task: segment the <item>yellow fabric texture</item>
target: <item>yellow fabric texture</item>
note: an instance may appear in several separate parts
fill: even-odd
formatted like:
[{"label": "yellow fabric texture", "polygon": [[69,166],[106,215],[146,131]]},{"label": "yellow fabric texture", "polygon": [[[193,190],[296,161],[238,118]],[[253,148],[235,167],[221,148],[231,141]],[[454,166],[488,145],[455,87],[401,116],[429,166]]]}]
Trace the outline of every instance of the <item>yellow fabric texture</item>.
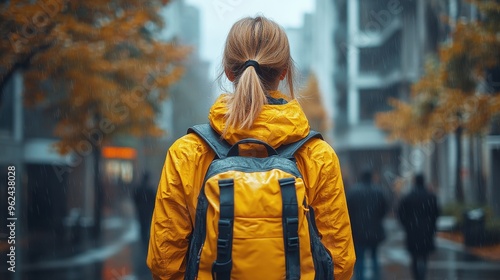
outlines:
[{"label": "yellow fabric texture", "polygon": [[[205,173],[215,155],[213,151],[196,134],[188,134],[178,139],[168,150],[159,183],[151,227],[151,233],[147,261],[153,275],[153,279],[172,280],[184,278],[185,258],[188,248],[188,239],[195,221],[197,198],[202,185]],[[335,280],[351,280],[355,259],[355,254],[340,167],[338,157],[330,145],[323,140],[312,139],[296,153],[297,166],[303,175],[307,200],[314,209],[316,224],[323,243],[333,257]],[[301,139],[309,133],[309,124],[297,100],[291,100],[285,105],[265,105],[250,130],[228,128],[225,138],[231,145],[244,138],[254,138],[265,141],[275,148]],[[225,95],[221,95],[213,105],[208,116],[211,126],[221,134],[224,129],[224,116],[227,111]],[[276,91],[271,93],[271,97],[288,99],[285,95]],[[203,276],[210,273],[200,273],[198,280],[211,279]],[[262,234],[257,228],[256,234]],[[302,279],[307,279],[304,273]]]}]

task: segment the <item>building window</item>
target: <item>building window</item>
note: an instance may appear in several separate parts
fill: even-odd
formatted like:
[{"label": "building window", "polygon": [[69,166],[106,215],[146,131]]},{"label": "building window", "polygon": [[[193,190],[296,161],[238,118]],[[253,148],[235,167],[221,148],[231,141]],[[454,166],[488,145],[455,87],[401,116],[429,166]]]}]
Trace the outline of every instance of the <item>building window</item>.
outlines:
[{"label": "building window", "polygon": [[347,94],[348,96],[347,88],[342,84],[337,84],[336,86],[337,96],[337,100],[336,98],[337,107],[336,105],[337,112],[335,118],[335,127],[337,131],[338,132],[342,131],[348,128],[348,99]]},{"label": "building window", "polygon": [[492,122],[491,126],[490,135],[493,135],[500,136],[500,117],[496,117]]},{"label": "building window", "polygon": [[387,111],[391,109],[390,105],[387,103],[390,98],[398,98],[398,84],[397,84],[387,88],[360,90],[360,120],[363,122],[373,121],[376,113],[381,112]]},{"label": "building window", "polygon": [[128,184],[132,183],[133,180],[134,166],[132,161],[112,159],[108,159],[105,163],[105,173],[109,179],[109,181],[115,184],[115,185],[119,185],[123,183]]},{"label": "building window", "polygon": [[14,90],[13,79],[9,80],[2,89],[0,93],[0,138],[5,136],[6,137],[12,136],[13,132],[14,114]]},{"label": "building window", "polygon": [[379,46],[370,48],[364,48],[360,49],[360,58],[359,60],[360,72],[366,74],[376,74],[385,75],[397,70],[401,69],[401,32],[399,31],[395,33],[383,44]]},{"label": "building window", "polygon": [[399,15],[403,10],[402,4],[401,3],[402,1],[393,0],[385,1],[361,0],[359,4],[359,28],[362,32],[371,33],[380,33],[390,25]]}]

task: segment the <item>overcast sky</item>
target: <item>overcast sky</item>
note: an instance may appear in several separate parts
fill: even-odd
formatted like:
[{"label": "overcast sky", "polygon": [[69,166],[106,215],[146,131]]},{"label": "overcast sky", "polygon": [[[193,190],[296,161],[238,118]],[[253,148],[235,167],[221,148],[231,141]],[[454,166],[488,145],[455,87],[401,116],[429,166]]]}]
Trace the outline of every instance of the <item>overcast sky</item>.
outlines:
[{"label": "overcast sky", "polygon": [[[201,24],[201,57],[211,62],[211,71],[215,72],[219,69],[223,47],[227,34],[233,23],[243,17],[261,15],[265,16],[275,21],[283,27],[298,27],[302,25],[303,17],[303,13],[314,11],[314,4],[315,0],[254,0],[250,1],[240,0],[185,0],[186,3],[200,8]],[[215,73],[211,73],[213,77]]]}]

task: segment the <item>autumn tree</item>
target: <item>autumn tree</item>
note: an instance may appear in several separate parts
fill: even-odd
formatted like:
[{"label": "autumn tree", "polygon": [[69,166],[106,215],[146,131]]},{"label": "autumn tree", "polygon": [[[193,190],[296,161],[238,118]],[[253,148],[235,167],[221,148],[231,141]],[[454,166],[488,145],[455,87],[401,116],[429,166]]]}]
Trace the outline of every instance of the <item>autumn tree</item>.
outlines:
[{"label": "autumn tree", "polygon": [[327,113],[324,107],[324,104],[322,100],[321,95],[316,76],[314,74],[310,74],[308,78],[307,84],[305,88],[300,92],[300,104],[304,111],[308,119],[311,129],[318,131],[323,133],[328,130],[329,122]]},{"label": "autumn tree", "polygon": [[500,95],[491,91],[488,85],[487,70],[500,67],[500,2],[492,0],[474,0],[469,2],[476,4],[482,16],[479,20],[463,21],[457,22],[449,41],[441,44],[437,59],[431,59],[426,64],[424,74],[420,80],[412,86],[409,102],[393,99],[389,101],[395,109],[389,112],[379,113],[376,117],[376,124],[382,129],[388,131],[390,140],[401,140],[412,145],[438,140],[449,133],[455,133],[457,144],[457,167],[455,176],[456,180],[456,199],[460,202],[464,201],[461,173],[462,150],[461,146],[463,134],[474,135],[480,135],[487,132],[492,120],[500,114]]},{"label": "autumn tree", "polygon": [[[181,77],[183,69],[181,65],[189,50],[177,45],[173,42],[164,42],[157,39],[156,34],[164,25],[158,10],[167,4],[167,0],[142,1],[138,0],[48,0],[32,1],[12,0],[0,5],[0,88],[15,71],[22,67],[24,71],[25,91],[24,97],[27,105],[32,106],[44,105],[47,110],[57,113],[58,119],[54,133],[60,140],[57,144],[57,149],[61,154],[72,153],[82,156],[92,155],[94,163],[95,205],[94,217],[95,225],[95,236],[99,236],[101,220],[102,190],[99,174],[102,145],[117,135],[128,134],[136,136],[158,136],[163,132],[154,124],[160,102],[167,98],[168,88]],[[62,169],[57,176],[63,176],[68,170]]]}]

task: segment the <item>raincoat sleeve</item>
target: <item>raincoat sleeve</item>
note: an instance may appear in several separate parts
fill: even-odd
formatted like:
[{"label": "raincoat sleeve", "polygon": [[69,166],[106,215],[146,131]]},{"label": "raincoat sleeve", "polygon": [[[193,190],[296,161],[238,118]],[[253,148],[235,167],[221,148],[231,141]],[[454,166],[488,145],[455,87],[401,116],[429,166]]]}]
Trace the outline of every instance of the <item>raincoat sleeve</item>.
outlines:
[{"label": "raincoat sleeve", "polygon": [[341,173],[340,164],[337,156],[329,144],[321,140],[313,140],[307,145],[300,150],[297,159],[297,163],[304,177],[308,190],[309,203],[314,208],[316,223],[322,242],[330,252],[333,258],[335,280],[350,280],[353,274],[354,265],[356,260],[350,222]]},{"label": "raincoat sleeve", "polygon": [[[189,165],[192,155],[188,152],[190,148],[181,146],[182,141],[178,141],[172,145],[167,154],[158,187],[152,221],[147,263],[155,280],[175,280],[184,278],[185,266],[185,258],[188,247],[188,239],[192,229],[191,221],[186,201],[186,185],[190,184],[185,173],[191,172],[195,168],[190,168]],[[196,147],[190,151],[196,151]]]}]

